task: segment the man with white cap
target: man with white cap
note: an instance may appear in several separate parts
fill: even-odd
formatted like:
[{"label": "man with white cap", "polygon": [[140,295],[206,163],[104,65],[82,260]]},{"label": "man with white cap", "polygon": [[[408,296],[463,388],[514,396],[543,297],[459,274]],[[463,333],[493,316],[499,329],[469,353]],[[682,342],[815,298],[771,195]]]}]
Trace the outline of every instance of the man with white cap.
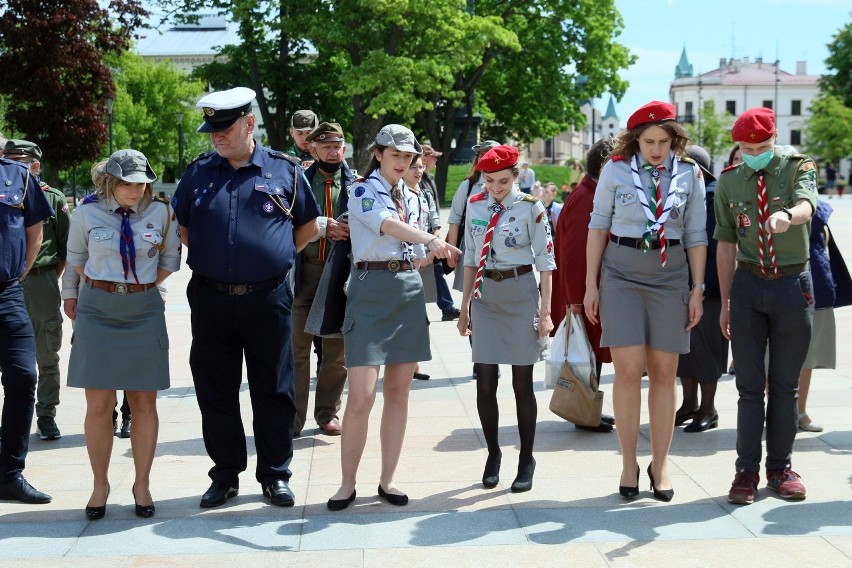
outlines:
[{"label": "man with white cap", "polygon": [[192,340],[190,363],[202,420],[204,444],[215,465],[208,473],[213,482],[199,503],[203,508],[219,506],[238,494],[238,474],[247,468],[246,439],[238,406],[244,357],[253,411],[254,438],[257,451],[256,478],[273,505],[293,506],[295,499],[289,486],[294,420],[296,415],[291,313],[292,295],[287,276],[296,254],[317,234],[319,207],[296,159],[260,145],[252,138],[257,121],[251,110],[255,91],[240,87],[207,95],[196,105],[204,111],[204,121],[197,131],[209,133],[215,150],[191,162],[177,189],[172,203],[179,223],[182,241],[189,247],[188,264],[194,273],[186,292],[192,312]]}]

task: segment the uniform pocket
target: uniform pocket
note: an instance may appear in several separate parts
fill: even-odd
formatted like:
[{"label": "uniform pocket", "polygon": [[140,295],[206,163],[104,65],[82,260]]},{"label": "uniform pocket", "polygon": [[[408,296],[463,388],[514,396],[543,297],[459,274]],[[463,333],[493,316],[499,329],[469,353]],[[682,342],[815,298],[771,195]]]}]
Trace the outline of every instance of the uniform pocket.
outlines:
[{"label": "uniform pocket", "polygon": [[341,332],[345,335],[353,330],[355,321],[354,318],[345,318],[341,327]]},{"label": "uniform pocket", "polygon": [[102,242],[109,241],[113,238],[116,231],[114,229],[102,228],[98,228],[90,231],[90,241]]},{"label": "uniform pocket", "polygon": [[62,315],[45,320],[43,323],[46,330],[46,338],[48,349],[55,353],[60,350],[62,342],[62,326],[63,320]]},{"label": "uniform pocket", "polygon": [[168,369],[169,365],[169,339],[168,334],[160,334],[158,337],[159,349],[159,353],[158,360],[160,369]]},{"label": "uniform pocket", "polygon": [[810,274],[806,272],[799,275],[797,279],[797,286],[793,289],[796,293],[795,304],[801,308],[806,308],[814,305],[813,286]]}]

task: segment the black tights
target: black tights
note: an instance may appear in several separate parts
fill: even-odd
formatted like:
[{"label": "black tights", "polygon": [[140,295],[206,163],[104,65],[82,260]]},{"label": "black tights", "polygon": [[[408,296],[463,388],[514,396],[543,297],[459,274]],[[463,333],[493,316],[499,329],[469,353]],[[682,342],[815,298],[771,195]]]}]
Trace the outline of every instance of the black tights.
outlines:
[{"label": "black tights", "polygon": [[[520,439],[520,464],[530,463],[532,458],[537,416],[537,404],[533,389],[533,365],[512,365],[512,381],[516,403],[516,409]],[[500,453],[500,448],[498,440],[499,412],[497,401],[498,365],[478,363],[476,367],[477,375],[477,407],[489,453]]]}]

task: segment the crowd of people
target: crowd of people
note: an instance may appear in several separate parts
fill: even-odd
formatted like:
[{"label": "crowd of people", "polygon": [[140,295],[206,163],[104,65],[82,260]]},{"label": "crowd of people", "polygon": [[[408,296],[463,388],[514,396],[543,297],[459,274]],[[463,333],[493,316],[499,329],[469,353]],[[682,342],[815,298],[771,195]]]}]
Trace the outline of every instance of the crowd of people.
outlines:
[{"label": "crowd of people", "polygon": [[[734,122],[729,166],[715,175],[706,149],[691,144],[671,104],[654,100],[633,112],[620,136],[594,143],[584,165],[572,165],[572,190],[558,203],[556,183],[539,181],[516,147],[488,139],[474,146],[472,169],[455,193],[443,238],[436,182],[429,173],[441,153],[399,123],[382,127],[369,147],[370,161],[357,177],[345,159],[346,139],[342,126],[302,109],[291,116],[292,149],[281,153],[255,140],[254,90],[240,87],[208,94],[197,103],[213,149],[190,163],[169,203],[152,192],[156,175],[142,152],[122,148],[91,168],[94,190],[71,215],[62,193],[38,181],[41,150],[33,141],[9,140],[0,165],[7,187],[0,197],[0,367],[5,395],[0,436],[0,498],[36,504],[52,500],[23,477],[33,412],[42,441],[62,437],[55,420],[60,388],[61,307],[75,325],[66,384],[86,391],[85,439],[93,475],[85,516],[92,521],[105,517],[110,492],[109,464],[116,433],[117,391],[123,390],[135,473],[132,489],[136,516],[153,517],[156,509],[149,481],[158,439],[157,393],[169,387],[169,337],[164,315],[165,279],[180,268],[184,246],[192,275],[187,288],[192,336],[189,361],[211,467],[200,507],[218,507],[237,495],[249,460],[238,398],[245,365],[257,453],[255,479],[271,505],[289,507],[296,501],[289,484],[295,442],[308,422],[312,346],[318,355],[313,418],[321,434],[340,437],[341,484],[326,506],[341,511],[356,500],[357,475],[381,378],[381,468],[376,493],[391,505],[405,506],[409,497],[393,480],[403,449],[412,379],[429,379],[417,365],[432,358],[425,303],[433,301],[471,344],[477,408],[487,451],[481,483],[487,490],[498,486],[502,461],[497,395],[501,364],[510,366],[521,445],[512,493],[533,489],[537,406],[533,385],[533,366],[544,357],[552,331],[567,314],[582,315],[600,374],[603,362],[614,363],[613,416],[602,415],[599,426],[577,426],[595,432],[616,431],[623,461],[618,491],[626,500],[638,497],[642,467],[637,457],[643,377],[647,376],[651,458],[646,469],[654,498],[667,502],[675,497],[667,461],[675,426],[699,433],[719,426],[714,394],[732,348],[739,397],[735,473],[727,500],[738,505],[755,501],[766,433],[765,486],[787,500],[805,499],[805,484],[792,467],[792,444],[797,430],[820,431],[805,410],[811,369],[835,366],[834,308],[852,303],[852,281],[827,226],[831,207],[817,200],[816,163],[793,149],[777,146],[773,112],[765,107],[748,109]],[[456,309],[444,275],[451,271],[462,301]],[[678,408],[676,378],[684,391]]]}]

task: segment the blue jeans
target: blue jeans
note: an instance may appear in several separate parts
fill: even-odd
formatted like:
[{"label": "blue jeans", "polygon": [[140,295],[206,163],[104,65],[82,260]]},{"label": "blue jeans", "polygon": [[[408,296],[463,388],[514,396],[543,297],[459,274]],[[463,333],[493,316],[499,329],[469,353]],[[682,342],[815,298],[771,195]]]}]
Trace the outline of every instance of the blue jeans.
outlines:
[{"label": "blue jeans", "polygon": [[8,481],[24,470],[34,408],[37,377],[36,370],[36,343],[32,324],[25,307],[23,288],[17,281],[0,284],[0,370],[4,395],[2,418],[2,436],[0,440],[0,482]]},{"label": "blue jeans", "polygon": [[442,266],[439,262],[433,265],[435,274],[437,297],[437,305],[442,312],[447,312],[454,309],[453,300],[448,286],[446,282]]},{"label": "blue jeans", "polygon": [[[759,474],[761,458],[761,441],[765,422],[767,451],[766,471],[781,470],[791,465],[792,450],[798,423],[797,399],[799,375],[809,347],[813,313],[813,286],[809,271],[775,280],[766,280],[742,270],[736,270],[730,296],[730,322],[732,354],[736,364],[736,385],[739,393],[737,431],[737,468]],[[764,367],[767,343],[769,347],[769,368]],[[764,390],[768,378],[768,398],[764,406]]]}]

